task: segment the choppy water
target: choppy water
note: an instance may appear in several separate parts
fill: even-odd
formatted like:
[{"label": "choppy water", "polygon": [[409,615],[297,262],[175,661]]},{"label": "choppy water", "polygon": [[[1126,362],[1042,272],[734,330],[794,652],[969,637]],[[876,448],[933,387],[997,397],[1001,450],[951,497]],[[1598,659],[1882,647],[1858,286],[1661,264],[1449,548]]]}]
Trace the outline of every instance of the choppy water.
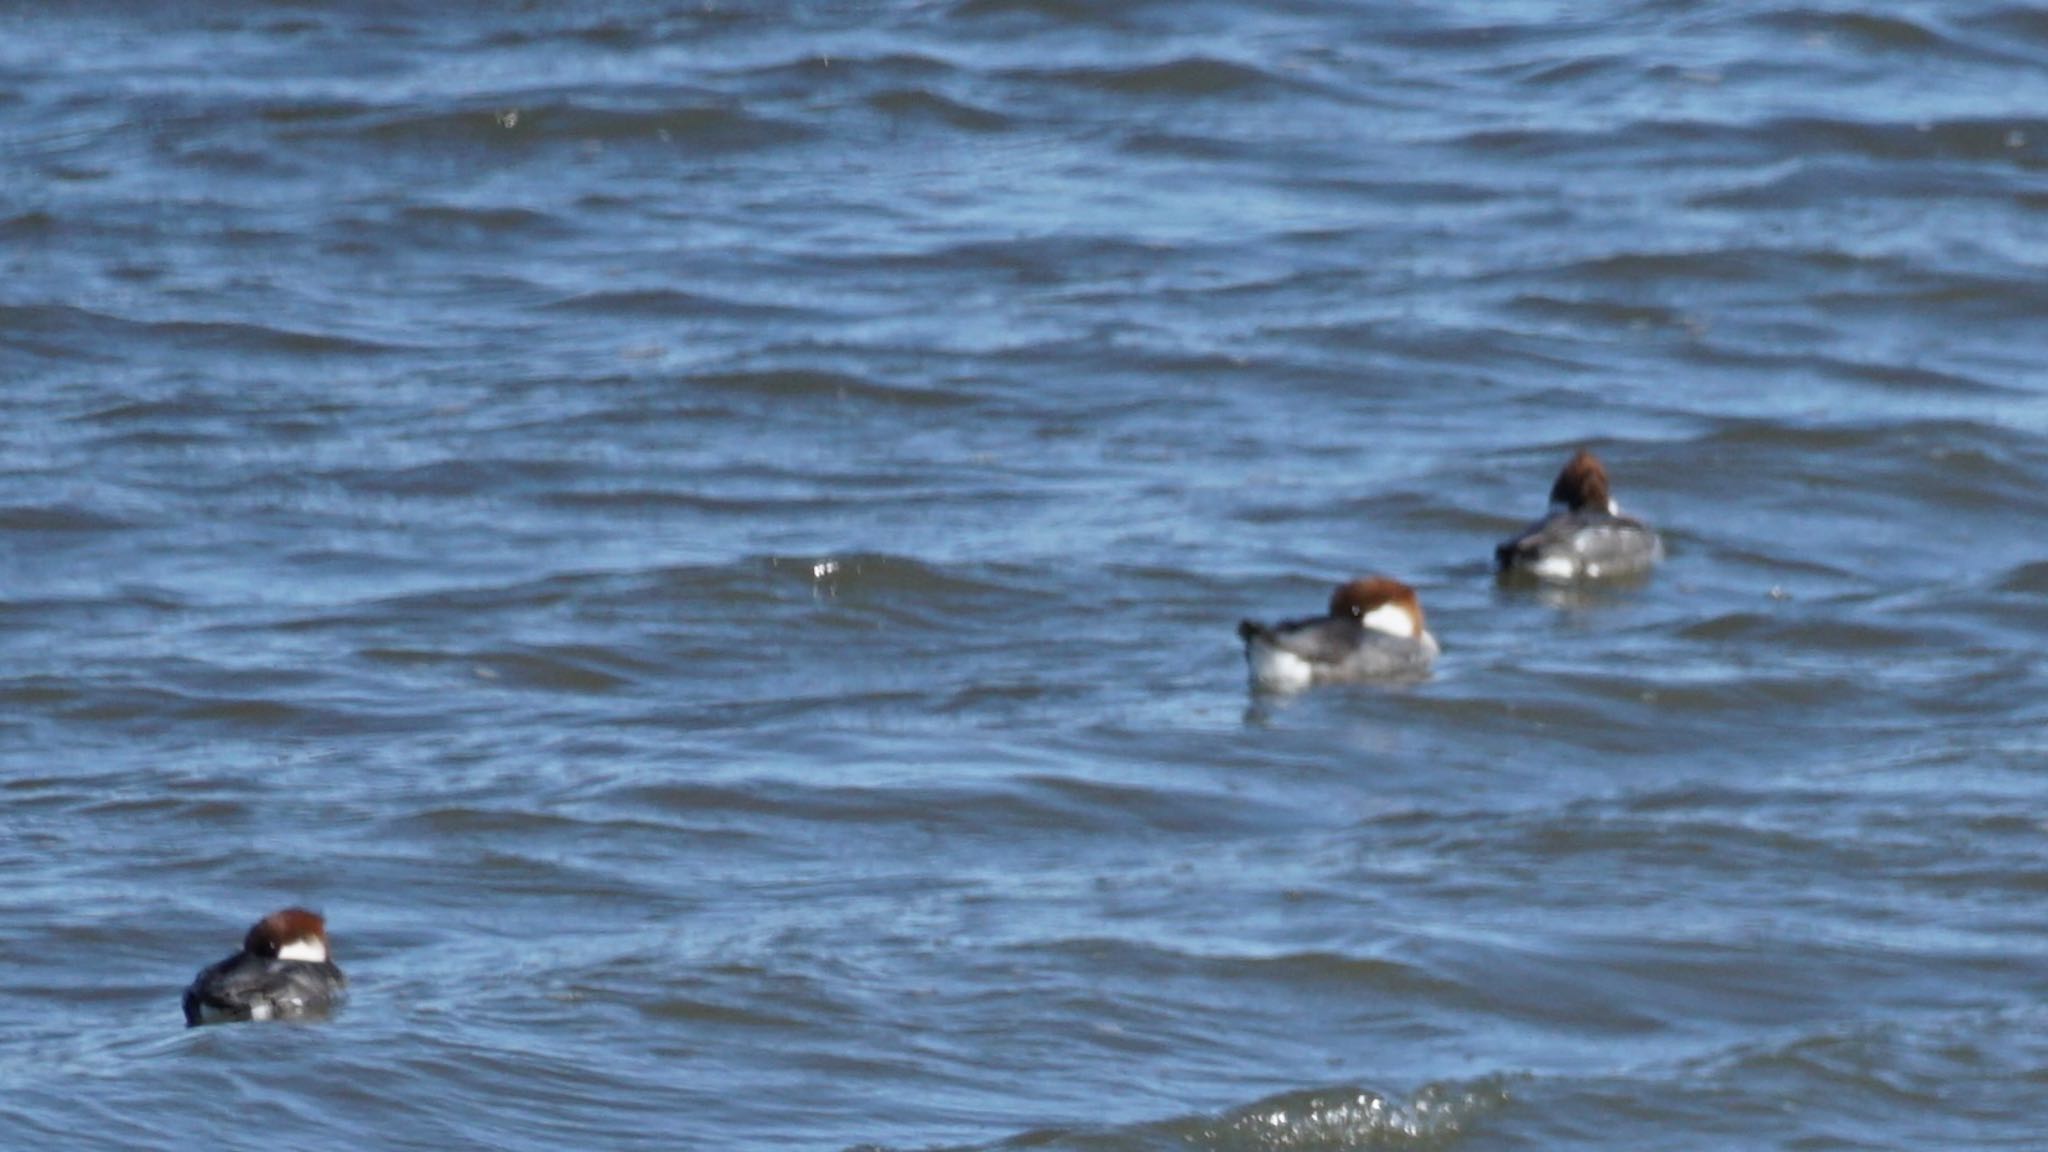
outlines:
[{"label": "choppy water", "polygon": [[[2022,3],[936,3],[463,6],[10,9],[0,25],[0,1143],[10,1147],[433,1148],[1621,1149],[2042,1147],[2048,1104],[2048,541],[2048,17]],[[1234,622],[1314,611],[1335,579],[1380,568],[1417,583],[1447,653],[1430,684],[1257,706],[1246,696]],[[1579,442],[1607,457],[1622,503],[1666,529],[1672,559],[1647,586],[1561,600],[1494,588],[1486,562]],[[356,999],[329,1025],[179,1029],[177,990],[262,912],[299,900],[327,911]]]}]

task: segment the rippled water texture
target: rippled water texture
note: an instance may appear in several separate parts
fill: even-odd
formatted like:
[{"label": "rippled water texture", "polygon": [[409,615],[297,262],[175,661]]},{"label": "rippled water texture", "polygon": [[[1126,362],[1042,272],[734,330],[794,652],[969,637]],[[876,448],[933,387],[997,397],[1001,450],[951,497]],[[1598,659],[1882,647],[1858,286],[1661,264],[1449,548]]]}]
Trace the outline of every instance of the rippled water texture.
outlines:
[{"label": "rippled water texture", "polygon": [[[2048,1107],[2048,667],[2048,17],[2023,3],[1413,4],[908,0],[833,4],[8,7],[0,32],[0,1147],[984,1150],[2038,1148]],[[1238,619],[1313,613],[1337,579],[1380,569],[1416,584],[1446,652],[1430,683],[1253,701],[1233,632]],[[1645,585],[1562,596],[1494,585],[1488,561],[1579,443],[1607,459],[1621,504],[1664,529],[1670,559]],[[330,1024],[181,1030],[177,992],[260,914],[296,901],[324,909],[356,997]]]}]

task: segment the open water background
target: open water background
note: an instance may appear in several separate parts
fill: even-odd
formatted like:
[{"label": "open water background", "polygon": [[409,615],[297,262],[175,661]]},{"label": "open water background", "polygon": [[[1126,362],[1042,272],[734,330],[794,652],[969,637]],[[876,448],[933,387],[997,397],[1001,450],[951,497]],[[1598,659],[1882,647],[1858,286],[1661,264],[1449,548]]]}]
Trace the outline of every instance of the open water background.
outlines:
[{"label": "open water background", "polygon": [[[16,1148],[713,1149],[1950,1149],[2048,1145],[2048,15],[2008,2],[1450,3],[714,2],[696,4],[7,6],[0,18],[0,1145]],[[1379,569],[1416,583],[1447,653],[1429,684],[1252,702],[1232,631],[1238,617],[1313,613],[1337,579]],[[1581,442],[1606,456],[1622,503],[1665,529],[1672,557],[1646,586],[1562,599],[1494,587],[1490,545],[1538,511],[1557,465]],[[355,999],[324,1025],[180,1029],[177,991],[260,914],[293,901],[324,908]]]}]

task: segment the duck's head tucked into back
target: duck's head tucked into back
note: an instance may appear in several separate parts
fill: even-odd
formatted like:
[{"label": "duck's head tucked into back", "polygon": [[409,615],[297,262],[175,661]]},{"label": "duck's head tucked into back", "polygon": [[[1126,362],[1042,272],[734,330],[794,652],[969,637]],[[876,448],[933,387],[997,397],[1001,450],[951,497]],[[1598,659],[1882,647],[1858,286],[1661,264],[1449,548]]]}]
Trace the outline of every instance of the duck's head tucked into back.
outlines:
[{"label": "duck's head tucked into back", "polygon": [[318,963],[328,961],[328,944],[323,916],[303,908],[293,907],[270,914],[252,926],[244,938],[243,949],[245,953],[259,957]]},{"label": "duck's head tucked into back", "polygon": [[1620,509],[1611,496],[1608,477],[1604,466],[1590,450],[1582,447],[1561,469],[1552,487],[1549,500],[1553,511],[1592,511],[1618,515]]},{"label": "duck's head tucked into back", "polygon": [[1350,581],[1340,586],[1333,592],[1329,605],[1329,614],[1333,617],[1353,619],[1368,629],[1405,639],[1418,640],[1426,634],[1423,611],[1413,588],[1389,577],[1375,575]]}]

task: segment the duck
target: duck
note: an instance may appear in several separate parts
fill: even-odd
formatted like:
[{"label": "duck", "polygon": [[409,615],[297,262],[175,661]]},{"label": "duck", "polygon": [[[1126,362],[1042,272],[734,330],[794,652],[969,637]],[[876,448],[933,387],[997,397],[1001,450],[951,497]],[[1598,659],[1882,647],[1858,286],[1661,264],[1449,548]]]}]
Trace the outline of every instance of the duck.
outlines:
[{"label": "duck", "polygon": [[1412,587],[1388,576],[1376,574],[1343,582],[1332,594],[1326,615],[1267,625],[1248,619],[1239,624],[1252,688],[1261,691],[1293,692],[1318,683],[1419,679],[1428,676],[1441,649],[1427,628],[1418,596]]},{"label": "duck", "polygon": [[1624,515],[1611,493],[1608,475],[1602,462],[1589,450],[1581,447],[1559,472],[1550,493],[1550,512],[1495,548],[1496,569],[1505,576],[1529,576],[1543,582],[1560,583],[1639,576],[1650,571],[1663,557],[1664,547],[1657,531],[1641,520]]},{"label": "duck", "polygon": [[239,952],[201,970],[183,994],[182,1006],[187,1028],[222,1022],[317,1017],[329,1014],[343,999],[348,979],[331,958],[324,917],[303,907],[291,907],[267,915],[248,929]]}]

